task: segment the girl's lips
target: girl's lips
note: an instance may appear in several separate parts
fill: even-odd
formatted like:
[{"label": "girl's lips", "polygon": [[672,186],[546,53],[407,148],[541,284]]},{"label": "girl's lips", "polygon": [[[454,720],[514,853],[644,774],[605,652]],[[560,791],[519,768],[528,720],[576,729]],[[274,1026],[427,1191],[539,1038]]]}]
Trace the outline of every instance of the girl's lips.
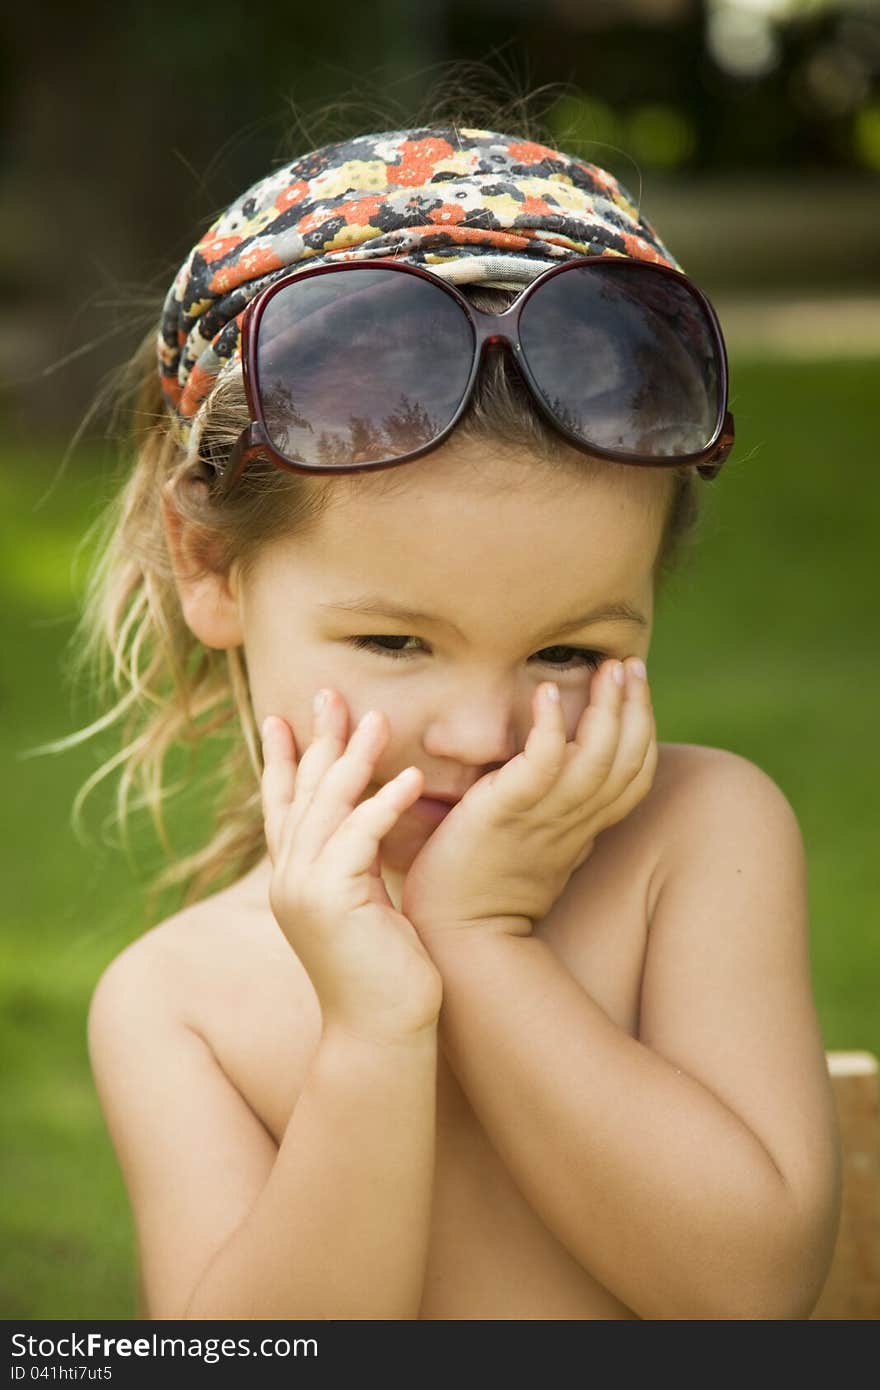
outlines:
[{"label": "girl's lips", "polygon": [[409,809],[422,817],[440,822],[452,808],[454,803],[430,797],[419,797]]}]

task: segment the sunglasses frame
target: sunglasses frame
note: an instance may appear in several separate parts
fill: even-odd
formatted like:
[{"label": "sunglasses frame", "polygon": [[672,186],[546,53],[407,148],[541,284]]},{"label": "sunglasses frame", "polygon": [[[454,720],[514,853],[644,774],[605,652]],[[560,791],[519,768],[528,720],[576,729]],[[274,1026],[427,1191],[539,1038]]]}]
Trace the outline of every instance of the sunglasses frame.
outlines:
[{"label": "sunglasses frame", "polygon": [[[704,293],[682,272],[670,266],[626,256],[597,255],[567,259],[541,273],[498,315],[476,309],[455,286],[422,267],[394,258],[374,258],[299,268],[265,286],[245,307],[240,323],[243,380],[251,421],[233,445],[227,463],[217,470],[223,478],[224,493],[229,492],[253,456],[267,456],[274,465],[289,471],[321,474],[362,472],[401,465],[432,451],[448,438],[468,406],[487,346],[504,346],[544,417],[572,446],[589,455],[614,462],[653,467],[695,465],[700,476],[709,481],[718,474],[735,442],[734,419],[728,408],[729,369],[725,343],[715,310]],[[348,464],[309,464],[288,459],[274,447],[264,420],[259,388],[258,343],[260,321],[269,302],[295,281],[323,274],[358,273],[379,268],[420,277],[435,285],[459,304],[469,321],[474,335],[473,363],[460,404],[446,427],[427,444],[390,459]],[[658,458],[629,453],[624,456],[596,445],[589,445],[557,420],[546,404],[529,370],[519,338],[519,319],[524,305],[549,279],[577,267],[602,263],[604,274],[630,273],[633,266],[683,282],[703,311],[711,329],[720,370],[719,414],[711,440],[701,450],[688,454]]]}]

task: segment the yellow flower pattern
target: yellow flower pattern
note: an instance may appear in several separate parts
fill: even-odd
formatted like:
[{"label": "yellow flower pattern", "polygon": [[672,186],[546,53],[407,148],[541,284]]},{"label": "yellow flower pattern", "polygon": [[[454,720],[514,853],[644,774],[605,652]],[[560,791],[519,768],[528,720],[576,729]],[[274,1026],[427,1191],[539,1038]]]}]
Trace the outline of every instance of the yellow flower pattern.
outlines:
[{"label": "yellow flower pattern", "polygon": [[225,364],[240,353],[242,312],[261,289],[300,262],[390,256],[431,265],[456,280],[456,266],[472,280],[504,280],[498,261],[507,257],[518,282],[537,275],[561,258],[584,254],[628,256],[682,269],[637,209],[627,189],[602,167],[525,138],[468,126],[433,126],[364,135],[322,146],[265,175],[239,196],[215,221],[182,263],[166,295],[156,339],[156,361],[164,396],[180,441],[186,443],[196,412]]}]

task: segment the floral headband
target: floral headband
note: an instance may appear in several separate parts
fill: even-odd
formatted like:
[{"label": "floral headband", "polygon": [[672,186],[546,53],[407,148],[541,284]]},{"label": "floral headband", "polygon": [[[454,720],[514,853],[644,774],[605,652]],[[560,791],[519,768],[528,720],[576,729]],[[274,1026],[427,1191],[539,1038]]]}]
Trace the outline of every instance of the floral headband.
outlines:
[{"label": "floral headband", "polygon": [[534,142],[486,130],[448,126],[369,134],[327,145],[298,158],[257,181],[216,218],[183,262],[165,299],[156,343],[161,385],[177,437],[185,448],[197,413],[224,366],[240,355],[240,320],[246,306],[257,293],[296,264],[394,256],[429,267],[437,275],[459,284],[482,282],[511,287],[530,282],[549,265],[571,256],[614,254],[646,260],[684,270],[636,208],[627,190],[603,168]]}]

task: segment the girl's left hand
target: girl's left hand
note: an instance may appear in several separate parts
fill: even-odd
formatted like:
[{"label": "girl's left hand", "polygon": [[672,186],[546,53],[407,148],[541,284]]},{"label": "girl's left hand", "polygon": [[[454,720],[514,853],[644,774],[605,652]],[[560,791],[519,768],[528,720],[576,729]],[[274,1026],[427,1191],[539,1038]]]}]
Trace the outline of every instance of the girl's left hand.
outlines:
[{"label": "girl's left hand", "polygon": [[547,682],[536,690],[533,703],[534,723],[521,754],[475,783],[439,824],[412,863],[403,884],[401,910],[423,937],[457,928],[491,924],[491,929],[522,935],[547,914],[573,873],[590,855],[596,835],[621,820],[648,794],[657,766],[656,727],[646,678],[633,677],[628,668],[625,687],[612,679],[617,661],[607,661],[598,669],[573,742],[567,742],[562,705],[547,698]]}]

